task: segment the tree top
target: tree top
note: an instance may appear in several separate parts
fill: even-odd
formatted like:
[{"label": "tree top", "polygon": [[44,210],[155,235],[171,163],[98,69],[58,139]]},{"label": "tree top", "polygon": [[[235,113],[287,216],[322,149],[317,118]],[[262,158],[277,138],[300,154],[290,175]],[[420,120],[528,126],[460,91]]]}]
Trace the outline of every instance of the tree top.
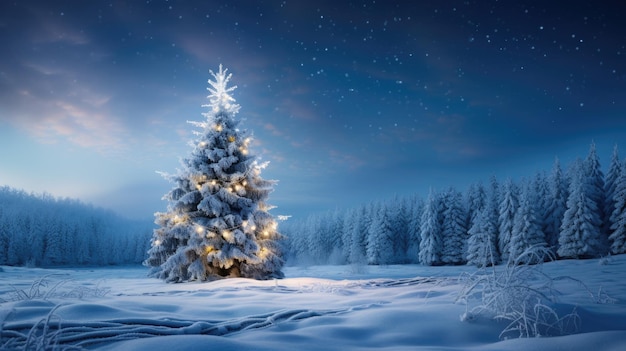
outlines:
[{"label": "tree top", "polygon": [[207,105],[203,105],[203,107],[210,107],[212,113],[217,114],[220,112],[225,112],[233,114],[237,113],[240,107],[240,106],[234,102],[237,101],[229,94],[237,88],[237,86],[228,87],[228,84],[233,74],[227,74],[228,70],[223,68],[222,63],[219,66],[219,71],[216,73],[211,70],[208,72],[213,76],[214,80],[209,79],[208,82],[211,86],[206,89],[211,93],[207,98],[211,102]]}]

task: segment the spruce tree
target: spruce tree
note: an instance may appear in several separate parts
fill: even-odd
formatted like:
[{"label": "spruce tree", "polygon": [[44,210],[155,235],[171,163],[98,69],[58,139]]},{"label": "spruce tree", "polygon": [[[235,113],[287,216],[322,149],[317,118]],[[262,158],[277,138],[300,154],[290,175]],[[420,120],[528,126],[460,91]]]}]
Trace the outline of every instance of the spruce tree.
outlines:
[{"label": "spruce tree", "polygon": [[467,254],[467,263],[479,267],[491,266],[497,264],[498,260],[497,237],[497,229],[495,223],[495,218],[489,218],[494,216],[493,207],[489,205],[477,214],[472,226],[469,230],[469,234]]},{"label": "spruce tree", "polygon": [[558,246],[558,241],[562,220],[566,209],[567,195],[567,182],[562,172],[559,160],[556,157],[552,172],[549,180],[547,212],[546,216],[545,229],[546,241],[552,252],[556,253]]},{"label": "spruce tree", "polygon": [[470,185],[467,192],[467,222],[466,227],[469,228],[473,225],[474,220],[477,214],[485,208],[487,203],[487,194],[485,188],[482,183],[478,182]]},{"label": "spruce tree", "polygon": [[510,260],[515,260],[522,263],[539,263],[534,260],[539,258],[535,256],[521,257],[524,252],[529,249],[536,246],[546,246],[545,237],[541,225],[540,214],[538,210],[539,204],[538,198],[535,192],[535,185],[527,182],[520,194],[519,201],[519,207],[514,216],[513,235],[509,247],[509,256]]},{"label": "spruce tree", "polygon": [[352,234],[357,223],[357,215],[358,213],[356,208],[348,210],[344,213],[342,227],[341,239],[342,247],[342,255],[346,263],[350,263],[351,252],[352,248]]},{"label": "spruce tree", "polygon": [[499,205],[499,212],[498,223],[499,227],[498,246],[501,260],[505,262],[509,260],[510,246],[513,234],[514,218],[519,206],[517,186],[509,178],[503,185],[501,201]]},{"label": "spruce tree", "polygon": [[601,169],[599,158],[597,154],[595,142],[590,145],[589,153],[583,163],[584,167],[584,172],[586,179],[587,189],[586,194],[595,202],[597,215],[600,221],[600,229],[605,238],[609,236],[606,233],[607,226],[604,225],[606,219],[604,211],[605,209],[605,188],[604,175]]},{"label": "spruce tree", "polygon": [[[463,206],[463,201],[462,194],[451,187],[443,196],[444,207],[443,214],[442,243],[442,247],[441,260],[443,264],[460,264],[465,263],[466,255],[467,234],[466,221],[467,215]],[[474,221],[477,219],[475,215]]]},{"label": "spruce tree", "polygon": [[349,262],[353,264],[362,264],[366,263],[366,258],[367,236],[371,222],[370,208],[366,205],[359,206],[356,216],[355,223],[351,235],[351,245]]},{"label": "spruce tree", "polygon": [[442,264],[441,257],[443,247],[442,238],[442,203],[440,195],[431,190],[428,198],[425,204],[422,215],[420,232],[421,238],[419,248],[419,260],[422,265],[438,265]]},{"label": "spruce tree", "polygon": [[621,170],[615,181],[615,187],[613,197],[614,202],[613,207],[613,211],[611,217],[611,233],[609,237],[611,248],[611,252],[614,254],[621,254],[626,253],[626,165],[622,165]]},{"label": "spruce tree", "polygon": [[606,248],[605,239],[601,232],[601,221],[594,196],[593,187],[588,183],[592,180],[587,175],[584,164],[578,159],[571,171],[571,179],[566,211],[565,211],[559,238],[559,247],[557,252],[560,257],[569,258],[583,258],[596,257],[606,253]]},{"label": "spruce tree", "polygon": [[371,224],[368,231],[366,252],[367,254],[367,260],[369,264],[378,265],[391,263],[394,257],[394,250],[393,245],[394,241],[393,234],[393,226],[391,222],[388,207],[383,204],[378,204],[376,213],[373,216]]},{"label": "spruce tree", "polygon": [[408,229],[409,237],[408,258],[410,262],[419,262],[419,250],[421,239],[421,217],[423,212],[424,206],[424,202],[422,198],[415,196],[411,202],[410,211],[410,217]]},{"label": "spruce tree", "polygon": [[240,108],[231,95],[236,86],[227,87],[231,76],[220,64],[218,73],[210,72],[214,79],[209,81],[209,97],[208,112],[204,113],[206,120],[199,122],[189,122],[201,130],[194,132],[198,138],[192,142],[193,149],[190,156],[182,160],[180,169],[176,175],[165,175],[175,186],[164,197],[168,202],[167,212],[155,213],[158,228],[154,230],[149,256],[144,264],[153,268],[150,275],[171,282],[181,282],[195,280],[207,280],[223,277],[243,277],[259,279],[282,277],[282,262],[278,241],[281,237],[277,230],[277,223],[269,213],[270,207],[265,202],[275,182],[262,179],[260,173],[264,165],[257,163],[256,157],[250,154],[248,148],[251,140],[247,132],[238,129],[239,120],[235,117]]},{"label": "spruce tree", "polygon": [[604,223],[604,231],[607,233],[612,233],[611,229],[613,222],[612,218],[615,207],[615,197],[617,181],[621,175],[622,169],[622,164],[620,160],[617,145],[615,145],[613,151],[610,164],[609,169],[606,175],[605,188],[605,199],[604,216],[605,214]]},{"label": "spruce tree", "polygon": [[399,264],[406,263],[408,259],[409,233],[409,225],[410,217],[409,215],[410,207],[406,199],[401,199],[396,195],[395,198],[389,203],[387,203],[391,223],[393,223],[393,257],[391,263]]}]

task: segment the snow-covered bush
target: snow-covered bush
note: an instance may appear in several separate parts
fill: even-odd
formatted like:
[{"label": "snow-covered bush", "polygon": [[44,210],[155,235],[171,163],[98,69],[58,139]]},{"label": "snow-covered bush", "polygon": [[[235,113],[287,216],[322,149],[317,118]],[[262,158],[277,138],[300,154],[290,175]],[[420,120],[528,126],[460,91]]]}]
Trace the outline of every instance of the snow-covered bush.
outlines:
[{"label": "snow-covered bush", "polygon": [[481,316],[508,323],[499,336],[504,339],[515,336],[522,337],[554,336],[574,333],[578,331],[580,324],[580,319],[575,310],[565,313],[561,311],[557,304],[557,291],[554,286],[554,281],[566,279],[577,281],[584,287],[582,283],[570,277],[550,277],[542,271],[542,264],[531,265],[526,262],[542,262],[545,256],[554,259],[549,249],[541,245],[537,245],[529,248],[519,255],[506,266],[498,267],[484,268],[470,274],[461,275],[463,286],[457,297],[457,302],[466,303],[466,311],[461,317],[461,321],[471,321]]}]

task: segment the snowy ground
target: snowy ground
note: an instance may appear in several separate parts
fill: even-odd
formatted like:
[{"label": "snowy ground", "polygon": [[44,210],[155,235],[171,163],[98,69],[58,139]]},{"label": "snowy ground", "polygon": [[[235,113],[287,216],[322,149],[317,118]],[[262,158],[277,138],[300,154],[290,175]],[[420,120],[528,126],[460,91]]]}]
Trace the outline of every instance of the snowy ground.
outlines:
[{"label": "snowy ground", "polygon": [[[595,300],[575,282],[568,280],[557,281],[555,287],[560,291],[558,309],[575,309],[581,320],[579,334],[565,336],[500,340],[499,336],[506,323],[480,317],[470,322],[459,320],[466,306],[454,302],[461,287],[458,278],[462,272],[473,272],[473,267],[424,267],[415,265],[371,267],[325,266],[285,269],[286,279],[271,281],[231,279],[205,283],[169,284],[145,277],[146,269],[142,267],[120,267],[60,269],[36,269],[4,267],[0,275],[0,319],[2,332],[0,350],[21,348],[28,342],[32,350],[37,342],[56,343],[64,349],[132,350],[404,350],[626,350],[626,255],[612,257],[607,264],[599,264],[599,260],[560,261],[544,265],[543,271],[552,276],[568,275],[585,283],[602,301]],[[34,284],[43,277],[42,285]]]}]

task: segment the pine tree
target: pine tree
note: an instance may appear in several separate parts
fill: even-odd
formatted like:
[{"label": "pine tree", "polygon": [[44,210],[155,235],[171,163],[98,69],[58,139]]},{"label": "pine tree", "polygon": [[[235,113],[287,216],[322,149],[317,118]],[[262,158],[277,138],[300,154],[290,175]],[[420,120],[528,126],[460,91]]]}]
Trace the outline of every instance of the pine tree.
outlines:
[{"label": "pine tree", "polygon": [[282,277],[281,269],[283,262],[280,256],[278,241],[281,237],[277,230],[277,223],[269,213],[270,207],[265,202],[275,182],[262,179],[260,173],[263,168],[248,151],[250,140],[246,132],[236,128],[240,121],[234,117],[240,109],[230,94],[237,86],[227,87],[231,75],[220,66],[218,73],[211,72],[214,81],[210,80],[209,97],[209,111],[203,114],[207,120],[200,122],[189,122],[201,130],[195,133],[199,138],[192,143],[193,149],[190,156],[182,161],[182,169],[175,175],[165,176],[176,185],[164,198],[169,201],[167,212],[157,213],[155,222],[159,227],[154,232],[149,258],[143,263],[153,268],[151,275],[172,282],[213,279],[220,277],[245,277],[259,279]]},{"label": "pine tree", "polygon": [[501,259],[501,260],[505,262],[509,260],[510,246],[513,234],[514,217],[519,205],[518,198],[518,190],[516,185],[509,178],[503,185],[501,201],[499,205],[499,216],[498,218],[499,228],[498,247]]},{"label": "pine tree", "polygon": [[328,214],[326,222],[326,240],[329,246],[329,250],[327,254],[327,258],[326,262],[330,264],[345,264],[346,260],[343,254],[343,244],[342,240],[343,234],[343,218],[345,215],[338,208]]},{"label": "pine tree", "polygon": [[604,213],[605,216],[604,221],[604,233],[612,233],[611,227],[613,223],[612,219],[615,208],[615,196],[617,179],[620,177],[622,170],[622,164],[619,157],[617,144],[615,145],[613,151],[610,164],[609,169],[606,175],[605,189],[605,202]]},{"label": "pine tree", "polygon": [[342,246],[342,255],[345,262],[350,263],[351,252],[352,248],[352,234],[357,223],[357,216],[358,212],[357,209],[348,209],[344,214],[342,228],[342,234],[341,238]]},{"label": "pine tree", "polygon": [[600,221],[600,229],[604,236],[609,237],[604,230],[608,228],[604,224],[606,218],[604,213],[605,205],[605,195],[604,188],[605,184],[604,179],[604,175],[601,169],[599,158],[597,154],[595,143],[591,143],[588,155],[584,161],[584,172],[588,189],[586,192],[589,197],[595,202],[597,215]]},{"label": "pine tree", "polygon": [[410,209],[408,230],[409,236],[409,241],[408,254],[407,254],[409,261],[417,263],[419,262],[419,248],[421,240],[421,218],[423,211],[424,207],[424,203],[423,199],[416,196],[411,203]]},{"label": "pine tree", "polygon": [[477,214],[485,208],[487,203],[487,194],[485,189],[482,183],[476,183],[469,186],[467,193],[467,222],[466,227],[471,227]]},{"label": "pine tree", "polygon": [[438,265],[442,264],[441,258],[442,250],[442,207],[440,195],[431,190],[428,198],[425,204],[421,220],[421,228],[420,232],[421,238],[419,249],[419,259],[421,264],[426,265]]},{"label": "pine tree", "polygon": [[536,217],[539,224],[543,233],[546,231],[548,224],[548,211],[550,203],[550,191],[549,193],[547,178],[543,172],[537,172],[533,181],[533,187],[532,191],[536,202],[535,205]]},{"label": "pine tree", "polygon": [[406,263],[408,259],[409,233],[408,227],[409,225],[409,207],[408,203],[405,199],[401,199],[396,195],[392,201],[386,204],[388,208],[391,223],[393,223],[392,232],[393,230],[393,257],[390,263],[399,264]]},{"label": "pine tree", "polygon": [[488,206],[480,212],[478,212],[473,225],[469,230],[469,234],[467,254],[467,263],[479,267],[491,266],[498,263],[497,234],[495,222],[495,218],[489,218],[494,216],[492,207]]},{"label": "pine tree", "polygon": [[362,264],[366,263],[367,234],[371,225],[371,218],[369,206],[363,205],[358,210],[356,215],[355,224],[352,231],[351,238],[351,245],[349,261],[353,264]]},{"label": "pine tree", "polygon": [[490,190],[487,199],[486,207],[490,209],[493,213],[489,214],[490,220],[494,221],[493,223],[495,227],[496,237],[496,241],[499,234],[498,218],[499,216],[499,205],[501,201],[502,197],[501,191],[501,187],[495,176],[490,177]]},{"label": "pine tree", "polygon": [[519,207],[514,217],[513,234],[509,247],[509,258],[514,259],[518,262],[525,263],[539,263],[533,260],[539,258],[535,256],[520,257],[526,250],[536,246],[546,246],[545,236],[542,230],[540,215],[538,209],[539,203],[534,184],[527,183],[520,195]]},{"label": "pine tree", "polygon": [[557,252],[560,257],[569,258],[582,258],[595,257],[603,254],[606,252],[604,239],[601,230],[601,221],[597,207],[597,204],[593,197],[593,189],[589,183],[591,180],[588,176],[585,163],[584,165],[579,159],[574,165],[571,171],[571,179],[566,211],[564,215],[559,238],[559,247]]},{"label": "pine tree", "polygon": [[558,158],[555,158],[554,165],[549,181],[547,210],[544,230],[548,246],[555,254],[558,248],[558,241],[562,220],[566,209],[567,195],[567,183],[565,178],[564,178]]},{"label": "pine tree", "polygon": [[622,164],[620,173],[615,180],[615,187],[613,197],[614,202],[613,207],[613,211],[611,217],[611,233],[609,237],[611,248],[611,252],[615,254],[621,254],[626,253],[626,165]]},{"label": "pine tree", "polygon": [[372,219],[372,222],[368,232],[367,249],[367,257],[368,263],[373,265],[388,264],[392,262],[394,258],[394,248],[393,227],[390,220],[390,215],[388,207],[382,204],[378,204],[376,212]]},{"label": "pine tree", "polygon": [[461,193],[451,188],[443,195],[443,218],[441,262],[444,264],[461,264],[465,262],[466,254],[467,235],[466,222],[467,215],[463,207],[463,199]]}]

